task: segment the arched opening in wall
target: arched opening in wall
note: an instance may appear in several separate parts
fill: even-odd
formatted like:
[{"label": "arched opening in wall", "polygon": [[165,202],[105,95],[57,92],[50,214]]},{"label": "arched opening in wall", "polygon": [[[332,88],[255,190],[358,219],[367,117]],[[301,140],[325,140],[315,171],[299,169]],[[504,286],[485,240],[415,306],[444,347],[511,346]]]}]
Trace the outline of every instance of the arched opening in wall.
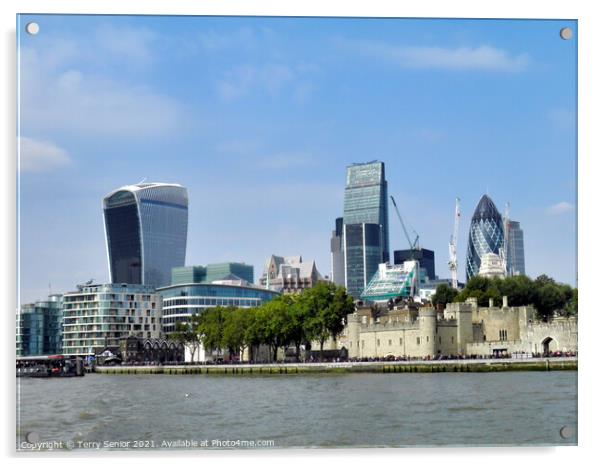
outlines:
[{"label": "arched opening in wall", "polygon": [[549,354],[552,352],[557,350],[558,344],[552,337],[546,337],[542,342],[542,347],[544,356],[545,355]]}]

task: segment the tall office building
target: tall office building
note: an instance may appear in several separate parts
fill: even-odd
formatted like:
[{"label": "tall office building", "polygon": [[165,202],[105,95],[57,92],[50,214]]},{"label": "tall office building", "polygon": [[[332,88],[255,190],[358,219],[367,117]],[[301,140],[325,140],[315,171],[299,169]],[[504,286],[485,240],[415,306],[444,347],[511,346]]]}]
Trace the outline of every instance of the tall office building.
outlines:
[{"label": "tall office building", "polygon": [[349,295],[359,299],[364,289],[368,284],[373,276],[378,270],[379,263],[383,263],[382,256],[382,245],[380,241],[382,236],[382,229],[381,225],[375,224],[361,223],[344,225],[343,235],[345,266],[345,286]]},{"label": "tall office building", "polygon": [[503,244],[504,234],[502,217],[493,202],[487,195],[483,195],[480,200],[474,212],[471,222],[469,230],[468,246],[466,264],[466,270],[467,280],[478,274],[481,264],[481,259],[485,254],[490,253],[498,255]]},{"label": "tall office building", "polygon": [[47,300],[39,300],[34,303],[22,305],[17,315],[16,350],[17,356],[49,355],[62,354],[63,313],[62,310],[62,295],[58,294],[54,294],[49,296]]},{"label": "tall office building", "polygon": [[346,186],[345,190],[343,223],[347,225],[362,224],[378,224],[381,228],[379,239],[382,249],[381,262],[387,262],[389,258],[388,206],[388,193],[387,182],[385,178],[385,166],[383,162],[371,161],[373,162],[353,164],[347,168]]},{"label": "tall office building", "polygon": [[338,217],[335,222],[335,229],[332,233],[330,248],[331,256],[331,273],[330,278],[333,283],[340,286],[345,286],[345,268],[343,245],[343,217]]},{"label": "tall office building", "polygon": [[427,275],[430,280],[436,280],[437,278],[435,271],[435,254],[433,250],[422,248],[415,250],[407,249],[394,251],[394,265],[401,265],[406,261],[415,260],[419,261],[420,267],[425,270]]},{"label": "tall office building", "polygon": [[186,188],[176,184],[154,183],[141,183],[120,188],[108,194],[103,200],[106,242],[111,283],[145,284],[156,287],[170,284],[172,267],[184,266],[186,249],[188,216],[188,198]]},{"label": "tall office building", "polygon": [[523,231],[520,227],[520,222],[509,220],[507,229],[508,233],[508,271],[509,275],[525,275],[524,238]]},{"label": "tall office building", "polygon": [[361,293],[378,269],[378,263],[389,262],[388,203],[387,182],[385,178],[385,166],[383,162],[373,161],[368,163],[354,164],[346,168],[347,172],[344,205],[343,228],[343,247],[344,257],[345,285],[349,294],[356,298],[360,297]]}]

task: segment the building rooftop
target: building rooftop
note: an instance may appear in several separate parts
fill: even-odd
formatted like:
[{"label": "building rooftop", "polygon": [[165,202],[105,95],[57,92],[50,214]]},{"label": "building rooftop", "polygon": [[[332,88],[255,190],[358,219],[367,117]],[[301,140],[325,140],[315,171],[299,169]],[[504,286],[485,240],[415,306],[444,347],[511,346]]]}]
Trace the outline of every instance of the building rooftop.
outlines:
[{"label": "building rooftop", "polygon": [[418,280],[417,273],[417,262],[413,261],[407,261],[400,265],[390,265],[385,263],[379,264],[379,268],[366,287],[360,297],[364,300],[369,301],[387,301],[399,297],[410,297],[413,293],[415,285]]}]

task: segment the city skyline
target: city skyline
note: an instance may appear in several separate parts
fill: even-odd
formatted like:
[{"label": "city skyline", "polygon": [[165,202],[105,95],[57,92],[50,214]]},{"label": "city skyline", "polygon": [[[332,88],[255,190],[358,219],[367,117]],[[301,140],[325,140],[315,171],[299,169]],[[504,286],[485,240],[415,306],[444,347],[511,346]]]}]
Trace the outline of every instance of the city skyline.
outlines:
[{"label": "city skyline", "polygon": [[[483,193],[488,192],[498,206],[511,202],[510,218],[519,221],[524,232],[528,274],[533,277],[545,273],[560,281],[576,285],[575,75],[576,43],[558,40],[558,29],[571,21],[383,20],[260,18],[189,18],[177,23],[166,17],[46,17],[31,15],[43,25],[37,37],[20,37],[20,241],[21,303],[46,297],[50,281],[53,292],[65,292],[93,277],[98,282],[109,282],[99,201],[109,190],[143,179],[187,185],[190,198],[189,244],[185,265],[242,260],[260,269],[266,257],[276,253],[314,258],[322,274],[330,270],[329,241],[335,218],[341,215],[345,166],[378,158],[386,164],[389,192],[395,196],[404,219],[420,234],[422,246],[435,251],[438,276],[447,277],[447,245],[453,226],[454,197],[463,200],[457,262],[464,265],[470,213]],[[390,218],[390,251],[407,248],[399,225]]]}]

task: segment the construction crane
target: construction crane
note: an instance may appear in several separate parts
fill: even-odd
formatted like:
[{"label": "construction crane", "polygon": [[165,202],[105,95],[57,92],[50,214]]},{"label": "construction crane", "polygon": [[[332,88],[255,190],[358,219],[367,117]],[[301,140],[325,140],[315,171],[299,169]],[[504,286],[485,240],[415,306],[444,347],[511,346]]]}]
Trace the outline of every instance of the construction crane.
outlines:
[{"label": "construction crane", "polygon": [[453,235],[452,233],[449,245],[449,263],[448,261],[449,269],[451,274],[452,286],[454,289],[458,289],[457,270],[457,240],[459,231],[460,209],[460,199],[456,198]]},{"label": "construction crane", "polygon": [[403,220],[400,213],[394,198],[391,194],[390,198],[392,202],[398,218],[400,222],[405,236],[408,242],[410,249],[410,261],[414,261],[415,265],[415,271],[412,280],[410,290],[410,297],[412,297],[418,293],[419,284],[420,280],[420,264],[416,256],[416,251],[420,249],[419,244],[419,237],[417,233],[413,230],[415,237],[414,241],[411,240],[410,236]]},{"label": "construction crane", "polygon": [[414,233],[416,236],[413,242],[410,238],[409,234],[403,221],[399,211],[397,205],[393,196],[391,194],[390,198],[392,202],[402,227],[405,236],[408,242],[410,249],[411,259],[414,260],[415,258],[415,251],[419,249],[418,240],[419,242],[419,237],[414,230]]}]

